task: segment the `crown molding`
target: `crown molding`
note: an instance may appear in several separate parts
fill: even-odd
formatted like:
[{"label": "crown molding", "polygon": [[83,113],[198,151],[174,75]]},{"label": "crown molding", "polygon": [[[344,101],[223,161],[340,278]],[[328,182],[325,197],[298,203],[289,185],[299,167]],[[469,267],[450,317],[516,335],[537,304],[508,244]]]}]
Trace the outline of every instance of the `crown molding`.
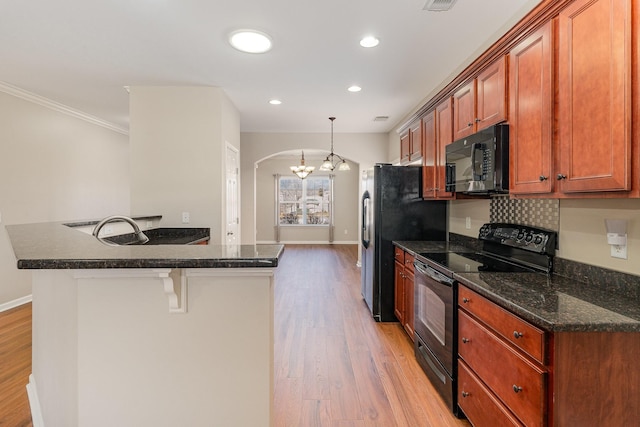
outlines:
[{"label": "crown molding", "polygon": [[85,121],[125,135],[129,134],[128,130],[114,124],[85,113],[44,97],[40,96],[4,82],[0,81],[0,91],[50,109]]}]

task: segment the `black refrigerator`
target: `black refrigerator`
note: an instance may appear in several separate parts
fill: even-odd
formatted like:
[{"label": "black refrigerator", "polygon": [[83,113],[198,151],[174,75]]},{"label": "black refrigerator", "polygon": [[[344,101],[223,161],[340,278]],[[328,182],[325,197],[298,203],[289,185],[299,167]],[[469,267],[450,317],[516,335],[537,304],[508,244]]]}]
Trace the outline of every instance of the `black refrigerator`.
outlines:
[{"label": "black refrigerator", "polygon": [[421,185],[422,181],[422,166],[395,166],[387,164],[376,164],[373,168],[363,171],[361,207],[362,218],[361,239],[362,248],[361,261],[362,295],[375,320],[384,322],[397,320],[394,314],[394,252],[393,241],[414,241],[418,240],[439,241],[446,241],[447,207],[446,201],[426,201],[422,199]]}]

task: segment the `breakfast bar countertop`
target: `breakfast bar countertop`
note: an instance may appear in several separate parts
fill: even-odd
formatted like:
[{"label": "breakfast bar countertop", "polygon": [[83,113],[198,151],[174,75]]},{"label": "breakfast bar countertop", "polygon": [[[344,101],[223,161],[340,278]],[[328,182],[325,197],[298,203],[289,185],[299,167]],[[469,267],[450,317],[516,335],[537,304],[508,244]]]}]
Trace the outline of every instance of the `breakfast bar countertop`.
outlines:
[{"label": "breakfast bar countertop", "polygon": [[78,226],[89,225],[98,221],[72,222],[68,221],[13,225],[5,226],[12,245],[19,269],[94,269],[127,268],[275,268],[284,249],[283,245],[274,244],[238,245],[198,245],[176,244],[107,246],[92,235],[73,228]]}]

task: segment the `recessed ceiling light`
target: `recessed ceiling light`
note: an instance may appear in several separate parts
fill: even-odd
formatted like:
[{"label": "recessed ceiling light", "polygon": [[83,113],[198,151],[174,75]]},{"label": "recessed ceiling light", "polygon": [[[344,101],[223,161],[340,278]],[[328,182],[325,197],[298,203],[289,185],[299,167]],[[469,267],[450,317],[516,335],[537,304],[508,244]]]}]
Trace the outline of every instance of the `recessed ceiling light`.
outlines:
[{"label": "recessed ceiling light", "polygon": [[362,38],[360,42],[361,47],[369,48],[377,46],[379,43],[379,39],[373,36],[367,36],[363,38]]},{"label": "recessed ceiling light", "polygon": [[238,30],[231,33],[229,37],[229,41],[232,46],[238,50],[248,53],[264,53],[270,50],[272,46],[271,38],[267,34],[254,30],[246,30]]},{"label": "recessed ceiling light", "polygon": [[348,91],[353,92],[358,92],[362,90],[362,88],[356,85],[355,85],[348,87]]},{"label": "recessed ceiling light", "polygon": [[279,100],[277,99],[273,99],[268,102],[272,105],[279,105],[283,103]]}]

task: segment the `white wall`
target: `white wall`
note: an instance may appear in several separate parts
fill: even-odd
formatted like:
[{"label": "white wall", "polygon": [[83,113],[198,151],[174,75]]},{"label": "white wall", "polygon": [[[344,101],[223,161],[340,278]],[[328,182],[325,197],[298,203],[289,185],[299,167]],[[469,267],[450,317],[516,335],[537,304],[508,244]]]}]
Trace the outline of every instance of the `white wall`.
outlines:
[{"label": "white wall", "polygon": [[[0,225],[97,218],[117,213],[126,215],[130,214],[129,193],[129,159],[127,135],[4,92],[0,92]],[[0,227],[0,306],[31,294],[31,275],[28,270],[17,270],[15,257],[4,227]]]},{"label": "white wall", "polygon": [[[556,255],[565,259],[584,263],[632,274],[640,275],[640,199],[578,199],[572,200],[560,199],[560,222],[558,250]],[[449,228],[450,232],[477,238],[479,229],[482,224],[489,221],[489,200],[459,200],[450,202],[449,217]],[[612,258],[610,254],[610,247],[607,243],[604,219],[626,219],[628,223],[628,260]],[[470,230],[465,229],[465,219],[468,215],[472,220],[472,226]]]},{"label": "white wall", "polygon": [[163,214],[163,226],[182,226],[182,212],[190,212],[189,226],[200,227],[211,227],[211,243],[223,243],[223,237],[225,205],[224,183],[225,141],[240,150],[239,114],[224,92],[218,87],[130,87],[131,205],[132,213],[138,215]]},{"label": "white wall", "polygon": [[[256,163],[281,152],[292,150],[306,150],[313,149],[328,150],[330,146],[330,132],[325,133],[242,133],[241,178],[242,214],[241,218],[242,234],[242,242],[246,244],[252,244],[256,242],[255,228],[256,224]],[[360,177],[361,171],[370,167],[379,162],[385,162],[388,155],[388,134],[350,134],[334,133],[334,152],[360,165],[359,169],[353,167],[351,173],[355,173]],[[352,213],[356,219],[359,214],[357,210]],[[354,199],[359,200],[359,190]]]},{"label": "white wall", "polygon": [[[334,243],[357,243],[359,227],[358,223],[359,195],[360,178],[358,172],[358,165],[350,162],[351,171],[337,171],[331,172],[334,176]],[[289,167],[297,163],[296,161],[277,159],[268,159],[259,163],[256,172],[256,205],[258,213],[256,220],[257,243],[270,243],[275,241],[275,183],[274,174],[279,174],[283,176],[293,176]],[[328,243],[329,237],[329,228],[325,226],[281,226],[280,242],[284,243],[293,242],[297,243],[312,242]],[[329,172],[318,171],[323,159],[305,156],[307,165],[317,167],[311,176],[329,176]]]}]

